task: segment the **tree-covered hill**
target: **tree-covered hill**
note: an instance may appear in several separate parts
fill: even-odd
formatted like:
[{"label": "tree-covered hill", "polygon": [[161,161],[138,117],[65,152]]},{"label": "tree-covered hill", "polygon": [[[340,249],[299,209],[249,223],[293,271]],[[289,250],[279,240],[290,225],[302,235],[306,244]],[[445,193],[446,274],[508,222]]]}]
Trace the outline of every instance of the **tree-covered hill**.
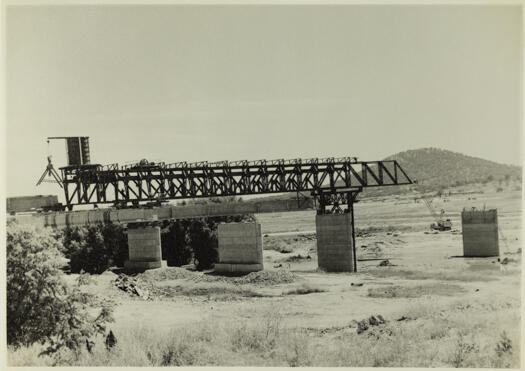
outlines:
[{"label": "tree-covered hill", "polygon": [[506,165],[446,150],[434,148],[423,148],[421,149],[404,151],[388,157],[384,160],[397,160],[406,172],[423,187],[438,188],[457,186],[474,183],[482,183],[487,181],[500,180],[521,179],[521,167],[512,165]]}]

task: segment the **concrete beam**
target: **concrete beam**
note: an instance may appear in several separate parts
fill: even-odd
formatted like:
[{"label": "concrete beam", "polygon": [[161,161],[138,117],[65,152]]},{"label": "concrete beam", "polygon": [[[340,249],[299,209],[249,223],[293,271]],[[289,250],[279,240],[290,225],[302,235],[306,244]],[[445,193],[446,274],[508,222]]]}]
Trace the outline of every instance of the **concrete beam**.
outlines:
[{"label": "concrete beam", "polygon": [[123,209],[98,209],[90,210],[57,212],[15,216],[19,223],[62,228],[68,226],[78,226],[108,222],[125,224],[165,220],[192,219],[206,217],[277,212],[297,211],[314,209],[314,199],[299,200],[286,199],[284,200],[268,200],[221,203],[213,203],[202,205],[164,206],[151,208]]}]

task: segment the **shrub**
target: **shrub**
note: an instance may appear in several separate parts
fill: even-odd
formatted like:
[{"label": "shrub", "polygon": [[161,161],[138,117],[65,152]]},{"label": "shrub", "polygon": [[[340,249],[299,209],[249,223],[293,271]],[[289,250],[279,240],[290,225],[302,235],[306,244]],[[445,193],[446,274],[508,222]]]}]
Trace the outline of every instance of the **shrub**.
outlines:
[{"label": "shrub", "polygon": [[61,249],[65,256],[69,258],[72,254],[80,248],[81,244],[85,239],[85,235],[87,231],[86,228],[80,227],[68,227],[63,230],[63,245]]},{"label": "shrub", "polygon": [[166,258],[168,266],[181,266],[190,263],[192,256],[193,256],[191,247],[189,243],[189,239],[187,231],[189,223],[190,222],[183,221],[167,223],[165,229],[165,233],[161,233],[162,255]]},{"label": "shrub", "polygon": [[89,273],[101,273],[108,269],[112,265],[122,266],[128,255],[127,239],[122,226],[116,224],[106,223],[108,224],[93,225],[86,227],[72,227],[66,228],[63,239],[65,255],[70,259],[70,267],[72,272],[78,273],[82,270]]},{"label": "shrub", "polygon": [[77,273],[83,271],[91,273],[103,273],[112,263],[110,255],[111,253],[107,251],[104,242],[103,236],[98,226],[88,226],[86,230],[85,236],[83,240],[79,241],[79,248],[73,251],[69,257],[71,271]]},{"label": "shrub", "polygon": [[189,228],[189,234],[191,242],[191,247],[193,251],[195,265],[198,270],[208,269],[212,267],[214,263],[218,261],[218,241],[216,232],[216,228],[211,227],[203,220],[195,220],[190,223]]},{"label": "shrub", "polygon": [[[218,258],[217,223],[224,222],[254,221],[254,217],[250,215],[233,216],[212,217],[193,220],[182,220],[165,222],[161,236],[162,256],[166,259],[169,266],[180,266],[190,263],[192,257],[198,270],[211,269]],[[85,227],[68,227],[63,233],[64,252],[66,257],[70,259],[71,272],[78,273],[82,270],[89,273],[102,273],[113,265],[122,266],[128,257],[127,237],[124,232],[124,228],[118,224],[107,223]],[[196,200],[189,203],[200,204],[230,202],[240,202],[242,199],[233,197],[208,200]]]},{"label": "shrub", "polygon": [[193,221],[190,225],[190,243],[196,263],[197,269],[201,270],[213,267],[213,264],[218,261],[218,244],[217,227],[219,223],[223,222],[227,223],[232,222],[253,221],[256,219],[251,215],[240,215],[236,216],[211,217],[203,219],[199,221]]},{"label": "shrub", "polygon": [[121,267],[128,258],[129,256],[128,251],[127,238],[124,227],[122,225],[114,223],[107,223],[100,226],[101,229],[105,247],[111,254],[110,255],[114,265]]},{"label": "shrub", "polygon": [[62,273],[59,269],[62,257],[59,251],[60,245],[58,241],[49,229],[40,229],[30,226],[20,226],[14,222],[7,225],[6,255],[7,259],[7,343],[13,346],[29,346],[35,343],[48,344],[44,353],[54,353],[64,347],[70,349],[77,350],[97,333],[104,333],[106,323],[111,320],[111,313],[108,307],[103,307],[98,316],[94,318],[88,313],[93,297],[68,287],[62,280]]}]

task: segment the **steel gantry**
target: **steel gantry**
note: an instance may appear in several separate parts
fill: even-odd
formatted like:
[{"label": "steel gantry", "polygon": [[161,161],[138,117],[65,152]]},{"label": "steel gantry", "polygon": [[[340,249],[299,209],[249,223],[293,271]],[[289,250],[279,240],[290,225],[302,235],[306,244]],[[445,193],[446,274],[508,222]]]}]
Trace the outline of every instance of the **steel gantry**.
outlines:
[{"label": "steel gantry", "polygon": [[[188,163],[184,162],[168,164],[143,161],[134,165],[120,166],[116,164],[108,165],[86,164],[79,166],[67,166],[61,168],[67,209],[71,210],[74,205],[80,205],[112,203],[116,205],[138,204],[144,202],[178,199],[252,195],[292,192],[309,192],[318,199],[323,212],[338,212],[339,205],[353,203],[358,192],[367,187],[406,185],[414,183],[396,161],[359,161],[354,157],[341,158],[280,160],[236,161],[206,162]],[[330,210],[326,209],[328,205],[336,206]]]}]

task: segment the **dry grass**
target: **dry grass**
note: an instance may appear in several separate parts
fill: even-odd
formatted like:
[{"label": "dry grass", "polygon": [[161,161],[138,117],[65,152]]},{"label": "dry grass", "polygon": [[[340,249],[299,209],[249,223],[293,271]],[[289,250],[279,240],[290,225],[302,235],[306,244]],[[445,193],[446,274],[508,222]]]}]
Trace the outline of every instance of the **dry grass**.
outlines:
[{"label": "dry grass", "polygon": [[406,312],[413,320],[398,321],[390,317],[386,324],[370,328],[359,335],[354,331],[345,330],[330,332],[308,332],[304,329],[286,328],[279,308],[271,308],[256,316],[257,321],[233,319],[218,323],[208,322],[162,332],[154,332],[146,328],[129,329],[116,333],[118,344],[109,352],[99,338],[92,354],[83,351],[77,358],[71,353],[64,353],[55,361],[48,357],[36,357],[38,346],[9,351],[9,365],[34,365],[115,366],[295,366],[424,367],[519,367],[519,315],[514,308],[505,309],[496,319],[492,311],[467,312],[458,304],[444,306],[428,304],[423,310]]},{"label": "dry grass", "polygon": [[219,301],[234,300],[239,298],[260,297],[269,296],[259,292],[251,287],[244,285],[235,285],[231,283],[223,282],[211,282],[166,281],[158,283],[156,286],[151,286],[149,291],[153,297],[164,298],[172,298],[178,296],[187,296],[191,297],[206,296],[212,300]]},{"label": "dry grass", "polygon": [[304,282],[300,286],[293,289],[287,291],[282,294],[287,295],[301,295],[313,293],[319,293],[329,291],[319,286]]},{"label": "dry grass", "polygon": [[252,272],[244,276],[235,278],[232,282],[235,284],[246,284],[264,286],[268,286],[280,284],[290,283],[294,282],[297,278],[295,274],[291,272],[286,270],[282,270],[272,271],[262,270],[264,271]]},{"label": "dry grass", "polygon": [[377,278],[382,278],[397,277],[409,280],[433,280],[450,281],[471,282],[475,281],[486,282],[496,280],[500,272],[498,267],[494,265],[493,269],[488,269],[480,271],[476,271],[468,269],[462,270],[456,269],[440,268],[429,270],[413,270],[390,267],[384,267],[371,269],[366,272]]},{"label": "dry grass", "polygon": [[225,283],[193,283],[186,286],[181,285],[174,287],[174,291],[182,295],[191,296],[207,296],[217,298],[228,298],[232,296],[255,297],[263,297],[264,295],[248,287],[242,286],[237,286]]},{"label": "dry grass", "polygon": [[373,225],[374,226],[360,227],[356,227],[356,236],[368,235],[373,234],[391,232],[391,233],[398,232],[405,232],[412,231],[413,227],[409,225],[385,225],[381,226]]},{"label": "dry grass", "polygon": [[291,253],[296,249],[302,247],[315,247],[316,238],[315,235],[301,234],[300,235],[284,236],[269,236],[264,238],[264,244],[263,246],[264,250],[274,250],[283,253]]},{"label": "dry grass", "polygon": [[249,284],[263,286],[267,286],[285,283],[290,283],[296,280],[296,276],[292,272],[283,270],[275,271],[266,271],[266,270],[244,274],[240,276],[211,273],[195,272],[187,270],[183,268],[173,267],[166,267],[147,271],[137,276],[137,280],[152,284],[156,284],[167,281],[184,280],[191,282],[221,283],[239,285]]},{"label": "dry grass", "polygon": [[397,285],[376,287],[368,289],[368,296],[375,298],[417,298],[422,296],[431,295],[450,296],[459,293],[464,292],[464,289],[460,286],[452,284],[436,283],[427,283],[429,284],[424,284],[412,286],[403,286]]}]

